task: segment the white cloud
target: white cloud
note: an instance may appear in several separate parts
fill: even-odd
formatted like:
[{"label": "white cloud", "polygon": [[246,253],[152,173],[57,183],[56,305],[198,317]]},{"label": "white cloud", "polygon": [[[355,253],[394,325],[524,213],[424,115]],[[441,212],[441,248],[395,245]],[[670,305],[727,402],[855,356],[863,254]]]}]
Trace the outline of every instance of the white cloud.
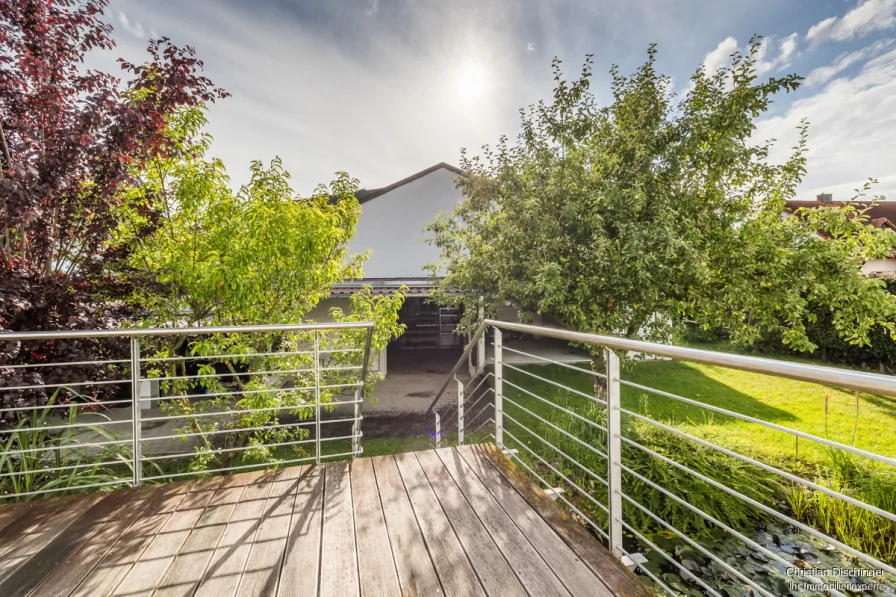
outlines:
[{"label": "white cloud", "polygon": [[377,14],[378,10],[378,4],[379,0],[369,0],[369,6],[366,12],[368,16],[372,16]]},{"label": "white cloud", "polygon": [[536,48],[536,44],[533,42],[529,42],[527,45],[526,50],[530,52],[535,50]]},{"label": "white cloud", "polygon": [[798,41],[798,34],[794,32],[789,36],[783,39],[780,45],[780,59],[782,62],[786,62],[792,57],[796,50]]},{"label": "white cloud", "polygon": [[722,67],[728,64],[730,59],[730,55],[738,49],[738,44],[736,39],[732,37],[728,37],[724,41],[720,42],[714,50],[707,54],[703,61],[704,69],[707,74],[711,76],[717,72]]},{"label": "white cloud", "polygon": [[896,199],[896,163],[892,158],[892,146],[896,133],[896,49],[890,51],[866,63],[856,75],[835,78],[814,95],[795,101],[783,115],[760,121],[755,136],[756,140],[778,139],[770,159],[777,161],[786,160],[797,137],[796,129],[802,117],[810,121],[807,174],[799,190],[800,197],[811,197],[817,192],[833,192],[837,198],[846,199],[869,177],[878,178],[880,183],[873,191]]},{"label": "white cloud", "polygon": [[142,25],[136,20],[132,22],[123,11],[118,11],[118,20],[123,28],[134,36],[142,39],[145,35],[145,31]]},{"label": "white cloud", "polygon": [[831,17],[824,20],[811,27],[806,36],[806,40],[814,47],[828,40],[841,41],[846,39],[864,36],[872,32],[896,27],[896,0],[863,0],[854,8],[848,12],[841,18]]},{"label": "white cloud", "polygon": [[880,40],[862,49],[840,55],[833,64],[816,68],[806,77],[805,85],[810,86],[822,84],[826,82],[854,64],[871,57],[879,54],[893,45],[896,40],[892,39]]}]

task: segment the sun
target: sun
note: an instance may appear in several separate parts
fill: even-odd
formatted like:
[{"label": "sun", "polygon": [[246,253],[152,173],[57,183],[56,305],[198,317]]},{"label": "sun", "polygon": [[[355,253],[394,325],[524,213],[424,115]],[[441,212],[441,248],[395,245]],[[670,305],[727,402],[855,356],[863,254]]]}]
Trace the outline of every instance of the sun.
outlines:
[{"label": "sun", "polygon": [[486,71],[479,65],[474,63],[470,63],[463,66],[458,72],[456,81],[459,100],[466,104],[471,105],[475,103],[485,95],[488,85],[488,77]]}]

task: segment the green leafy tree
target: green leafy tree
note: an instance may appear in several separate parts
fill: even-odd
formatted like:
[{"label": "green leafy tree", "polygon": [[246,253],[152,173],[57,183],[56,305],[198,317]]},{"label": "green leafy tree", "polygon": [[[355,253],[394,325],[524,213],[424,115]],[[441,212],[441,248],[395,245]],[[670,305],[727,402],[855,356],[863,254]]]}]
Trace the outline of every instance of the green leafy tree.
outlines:
[{"label": "green leafy tree", "polygon": [[[784,219],[781,214],[805,173],[807,123],[802,123],[800,142],[783,165],[768,161],[771,142],[755,141],[756,119],[767,110],[775,94],[796,90],[801,79],[797,74],[759,81],[755,70],[761,41],[755,37],[747,54],[732,53],[731,65],[710,74],[699,68],[691,79],[692,88],[678,101],[670,91],[670,79],[655,72],[655,48],[651,45],[646,62],[629,77],[611,68],[610,102],[600,106],[591,92],[591,56],[577,79],[567,83],[555,59],[553,100],[521,110],[522,129],[515,144],[502,137],[496,148],[485,147],[483,157],[462,157],[463,174],[457,181],[465,197],[452,214],[442,214],[429,226],[443,259],[430,267],[448,272],[440,284],[439,301],[476,303],[482,295],[491,311],[506,301],[525,313],[541,313],[577,330],[667,341],[679,322],[688,317],[707,327],[727,326],[737,342],[752,343],[763,334],[775,334],[795,350],[813,350],[805,329],[821,307],[831,313],[838,334],[857,344],[867,342],[872,329],[893,330],[894,300],[880,281],[861,275],[862,260],[884,255],[895,244],[892,232],[870,228],[859,211],[819,210]],[[463,297],[451,296],[452,287],[467,291]],[[476,309],[469,308],[465,323],[469,326]]]},{"label": "green leafy tree", "polygon": [[[278,158],[267,167],[253,161],[250,181],[233,193],[222,161],[205,157],[212,138],[200,132],[206,121],[200,108],[180,111],[171,122],[172,156],[155,159],[141,174],[142,184],[135,187],[129,205],[140,205],[142,196],[164,197],[154,216],[160,220],[156,233],[147,238],[128,238],[141,228],[141,212],[135,209],[124,215],[118,241],[138,246],[129,262],[134,271],[153,274],[159,285],[132,297],[146,310],[143,326],[193,326],[301,323],[319,301],[329,296],[333,283],[361,277],[365,255],[348,255],[347,243],[354,233],[360,209],[354,194],[359,184],[342,171],[329,186],[320,186],[311,197],[297,197]],[[307,437],[307,428],[297,427],[257,430],[253,428],[280,424],[282,416],[304,419],[314,416],[314,409],[313,333],[170,336],[143,350],[153,364],[151,376],[162,377],[164,394],[178,399],[164,402],[173,415],[205,413],[209,415],[190,419],[181,431],[201,438],[194,469],[233,463],[242,447],[253,448],[239,459],[266,461],[282,457],[263,446]],[[349,401],[359,377],[366,330],[327,330],[317,334],[322,367],[320,402]],[[396,321],[404,296],[374,296],[368,291],[352,296],[350,313],[334,308],[329,315],[335,322],[374,321],[370,359],[404,328]],[[190,377],[184,354],[195,358],[199,371]],[[219,417],[212,413],[236,409],[240,414]],[[246,409],[268,409],[249,413]]]}]

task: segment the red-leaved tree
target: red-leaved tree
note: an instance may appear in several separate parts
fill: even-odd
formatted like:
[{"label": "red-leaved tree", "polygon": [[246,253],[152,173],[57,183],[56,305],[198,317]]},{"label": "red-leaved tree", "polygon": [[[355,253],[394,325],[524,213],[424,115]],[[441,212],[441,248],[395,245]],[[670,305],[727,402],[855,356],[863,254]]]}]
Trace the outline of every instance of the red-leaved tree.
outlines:
[{"label": "red-leaved tree", "polygon": [[[123,300],[134,277],[121,274],[128,247],[109,243],[126,190],[147,160],[172,151],[166,140],[166,119],[178,108],[216,100],[227,95],[198,73],[203,67],[190,47],[178,48],[165,39],[149,42],[148,61],[141,66],[119,60],[129,79],[125,85],[113,75],[83,68],[84,57],[91,49],[112,49],[111,27],[100,19],[108,0],[0,0],[0,331],[69,330],[113,327],[129,314]],[[40,361],[78,361],[107,357],[117,346],[97,341],[49,341],[0,344],[0,407],[42,403],[53,390],[42,392],[3,391],[3,387],[67,382],[77,378],[99,380],[112,373],[105,367],[3,369],[3,365]],[[111,384],[86,390],[95,397],[114,388]],[[143,206],[131,206],[154,214],[152,197]],[[0,418],[11,420],[12,412]]]}]

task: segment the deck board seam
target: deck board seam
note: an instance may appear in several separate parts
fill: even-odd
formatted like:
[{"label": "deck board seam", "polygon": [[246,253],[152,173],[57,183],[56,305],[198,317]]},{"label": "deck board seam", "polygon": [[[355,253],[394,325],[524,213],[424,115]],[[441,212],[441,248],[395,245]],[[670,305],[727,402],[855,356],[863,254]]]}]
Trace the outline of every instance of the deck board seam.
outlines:
[{"label": "deck board seam", "polygon": [[288,549],[289,545],[289,536],[295,514],[295,506],[298,499],[299,487],[308,472],[306,467],[295,481],[295,485],[293,489],[293,496],[292,505],[290,509],[290,516],[287,528],[287,534],[282,553],[280,559],[275,586],[272,595],[279,595],[282,575]]},{"label": "deck board seam", "polygon": [[[531,502],[517,485],[515,481],[508,476],[501,468],[495,460],[492,454],[483,449],[480,445],[471,448],[478,452],[481,456],[514,490],[548,526],[583,564],[601,583],[610,594],[615,595],[619,594],[618,589],[614,589],[604,577],[603,573],[595,568],[590,560],[582,557],[564,536],[555,529],[552,523],[541,509]],[[602,542],[590,535],[584,528],[583,531],[591,537],[603,547]],[[533,486],[537,487],[540,491],[541,487],[533,482]]]},{"label": "deck board seam", "polygon": [[[464,456],[462,452],[458,451],[464,462],[471,472],[485,487],[487,491],[491,494],[513,524],[525,538],[545,564],[551,571],[565,589],[574,597],[577,593],[576,589],[568,584],[547,560],[538,547],[534,544],[529,536],[519,525],[517,521],[502,501],[497,498],[490,488],[488,480],[482,478]],[[581,559],[556,532],[553,528],[544,521],[549,531],[557,537],[582,564],[588,572],[594,575],[601,584],[604,584],[600,577],[592,572],[590,568]],[[528,505],[530,509],[534,510],[539,519],[544,520],[538,512],[522,495],[513,483],[508,482],[513,491]],[[478,449],[472,446],[468,446],[471,452],[479,452]],[[471,455],[474,459],[477,456]]]},{"label": "deck board seam", "polygon": [[[532,549],[535,554],[558,582],[567,592],[570,597],[575,595],[563,581],[548,561],[544,557],[541,552],[532,542],[530,538],[517,524],[513,517],[505,508],[499,499],[491,492],[486,481],[480,478],[473,468],[469,464],[463,456],[463,453],[456,447],[450,449],[459,455],[463,469],[484,488],[486,492],[498,506],[500,510],[510,522],[511,526],[516,529],[519,534]],[[529,588],[524,580],[518,576],[520,582],[526,591],[531,594]],[[480,518],[481,522],[497,545],[494,537],[483,520]],[[504,554],[506,560],[510,563],[509,556]],[[511,568],[514,568],[511,562]]]},{"label": "deck board seam", "polygon": [[446,590],[438,567],[434,558],[432,549],[422,526],[406,483],[395,455],[390,456],[395,466],[403,489],[416,523],[434,571],[443,595],[448,596],[450,593]]},{"label": "deck board seam", "polygon": [[320,523],[320,528],[318,540],[318,553],[315,595],[320,596],[321,587],[324,535],[324,530],[326,515],[326,502],[327,494],[326,471],[326,467],[320,463],[315,464],[321,470],[321,495],[320,506],[321,510]]},{"label": "deck board seam", "polygon": [[[371,459],[371,469],[375,483],[376,489],[377,501],[382,514],[384,527],[386,531],[386,538],[390,551],[392,557],[392,561],[399,584],[401,582],[398,563],[389,533],[389,526],[388,519],[385,512],[385,505],[383,504],[378,475]],[[360,577],[360,567],[359,569],[359,579]]]},{"label": "deck board seam", "polygon": [[[437,492],[432,492],[435,494],[436,500],[459,544],[471,567],[484,593],[488,595],[486,584],[483,579],[464,543],[457,531],[454,523],[445,508]],[[411,454],[418,463],[422,471],[424,476],[430,484],[430,490],[432,491],[432,482],[427,474],[424,466],[419,461],[415,452],[411,452]],[[507,559],[495,543],[489,532],[485,529],[495,548],[506,562]],[[444,473],[451,483],[455,483],[449,472],[445,468],[443,463]],[[459,492],[464,499],[469,504],[459,487]],[[513,572],[512,566],[507,562],[509,570]],[[524,590],[526,588],[521,584]]]},{"label": "deck board seam", "polygon": [[358,540],[358,527],[355,510],[354,490],[352,482],[353,464],[352,460],[349,465],[349,472],[348,479],[350,500],[352,516],[353,533],[353,537],[355,545],[355,564],[357,571],[357,595],[363,597],[361,573],[360,554],[360,546]]},{"label": "deck board seam", "polygon": [[[268,481],[269,486],[264,496],[264,502],[261,515],[253,524],[253,529],[251,533],[251,538],[249,550],[247,552],[240,571],[240,577],[235,589],[234,595],[239,595],[239,589],[242,584],[246,568],[248,565],[252,550],[261,525],[266,513],[264,509],[271,494],[274,488],[274,478]],[[264,477],[258,479],[263,482]]]}]

